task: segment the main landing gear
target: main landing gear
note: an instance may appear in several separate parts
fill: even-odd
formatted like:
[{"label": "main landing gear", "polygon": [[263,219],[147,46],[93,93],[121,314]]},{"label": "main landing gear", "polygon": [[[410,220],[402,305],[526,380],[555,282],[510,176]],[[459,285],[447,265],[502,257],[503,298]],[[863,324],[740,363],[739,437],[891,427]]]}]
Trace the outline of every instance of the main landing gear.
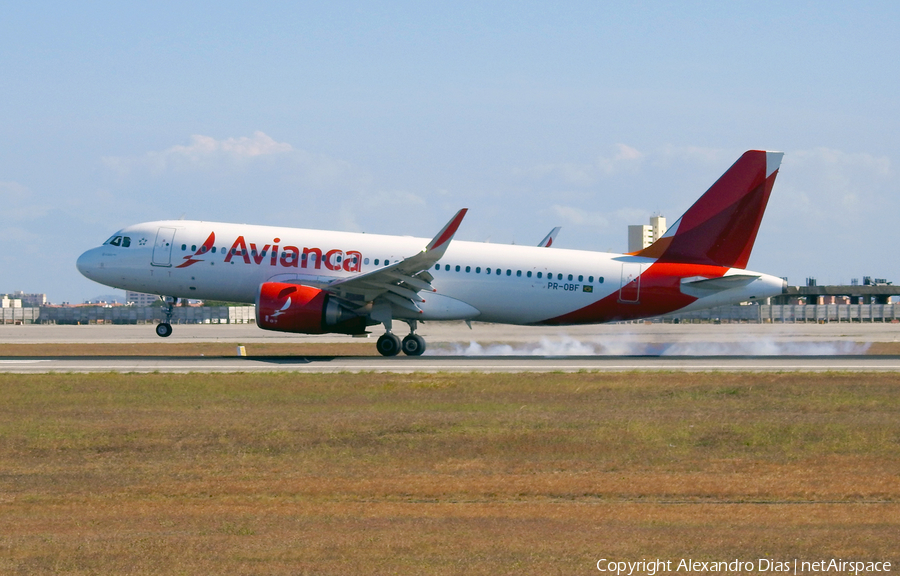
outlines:
[{"label": "main landing gear", "polygon": [[156,334],[160,337],[164,338],[170,336],[173,332],[170,322],[174,312],[174,307],[177,303],[177,298],[166,296],[163,301],[167,304],[164,308],[165,316],[165,320],[156,326]]},{"label": "main landing gear", "polygon": [[418,323],[414,320],[407,320],[410,327],[410,334],[401,340],[400,338],[391,332],[391,321],[385,322],[386,333],[381,336],[376,343],[376,347],[379,353],[386,357],[395,356],[401,351],[408,356],[418,356],[422,355],[426,348],[426,343],[423,337],[419,336],[415,332]]}]

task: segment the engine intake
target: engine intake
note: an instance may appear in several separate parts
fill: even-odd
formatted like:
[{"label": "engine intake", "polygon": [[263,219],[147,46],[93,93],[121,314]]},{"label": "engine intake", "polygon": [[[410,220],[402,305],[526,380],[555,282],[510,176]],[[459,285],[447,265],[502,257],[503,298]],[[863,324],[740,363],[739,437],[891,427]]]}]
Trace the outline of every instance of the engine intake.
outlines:
[{"label": "engine intake", "polygon": [[365,333],[366,323],[364,318],[347,309],[323,290],[308,286],[274,282],[267,282],[260,285],[256,301],[256,315],[257,325],[261,328],[275,331],[312,334],[332,333],[359,334]]}]

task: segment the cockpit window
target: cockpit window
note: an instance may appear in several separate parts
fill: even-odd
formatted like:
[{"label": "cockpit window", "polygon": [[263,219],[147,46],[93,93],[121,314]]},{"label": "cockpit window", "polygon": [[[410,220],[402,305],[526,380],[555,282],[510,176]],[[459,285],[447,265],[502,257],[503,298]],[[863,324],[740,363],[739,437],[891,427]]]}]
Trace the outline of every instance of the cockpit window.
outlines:
[{"label": "cockpit window", "polygon": [[104,242],[104,245],[109,245],[121,247],[130,247],[131,241],[131,237],[124,237],[120,235],[115,235]]}]

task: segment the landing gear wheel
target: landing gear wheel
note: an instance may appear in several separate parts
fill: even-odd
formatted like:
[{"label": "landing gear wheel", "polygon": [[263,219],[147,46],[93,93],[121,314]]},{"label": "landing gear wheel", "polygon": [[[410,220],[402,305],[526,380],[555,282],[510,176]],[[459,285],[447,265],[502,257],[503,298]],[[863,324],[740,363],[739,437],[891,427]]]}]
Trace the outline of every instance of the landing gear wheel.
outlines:
[{"label": "landing gear wheel", "polygon": [[169,323],[164,322],[156,325],[156,333],[159,337],[163,337],[163,338],[167,337],[171,335],[173,330]]},{"label": "landing gear wheel", "polygon": [[401,343],[399,338],[395,335],[391,333],[386,333],[377,339],[376,347],[379,353],[387,357],[394,356],[398,354],[401,348]]},{"label": "landing gear wheel", "polygon": [[411,334],[402,339],[402,351],[409,356],[418,356],[422,355],[426,348],[426,344],[424,338],[416,334]]}]

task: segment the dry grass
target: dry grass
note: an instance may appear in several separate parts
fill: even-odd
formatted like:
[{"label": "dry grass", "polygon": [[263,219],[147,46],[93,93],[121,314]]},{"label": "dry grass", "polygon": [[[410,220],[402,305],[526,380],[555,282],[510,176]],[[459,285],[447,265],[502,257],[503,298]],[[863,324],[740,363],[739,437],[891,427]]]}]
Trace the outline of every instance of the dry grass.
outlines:
[{"label": "dry grass", "polygon": [[900,342],[873,342],[867,350],[867,354],[874,355],[900,355]]},{"label": "dry grass", "polygon": [[295,375],[0,375],[0,574],[409,574],[593,574],[598,558],[620,559],[849,558],[897,560],[900,541],[900,374],[647,374],[550,375]]}]

